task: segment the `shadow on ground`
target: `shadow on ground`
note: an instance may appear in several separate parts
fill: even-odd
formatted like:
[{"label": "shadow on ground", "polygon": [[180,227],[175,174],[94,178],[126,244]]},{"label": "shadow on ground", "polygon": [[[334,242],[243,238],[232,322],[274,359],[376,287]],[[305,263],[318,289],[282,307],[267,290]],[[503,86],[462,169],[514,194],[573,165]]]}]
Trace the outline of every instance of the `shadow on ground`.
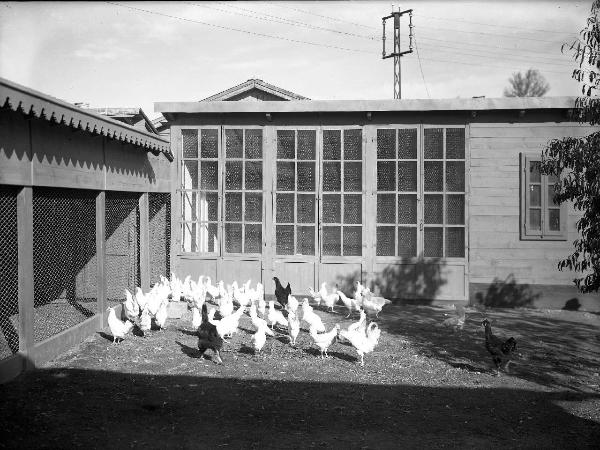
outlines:
[{"label": "shadow on ground", "polygon": [[447,314],[453,314],[453,310],[441,307],[406,305],[397,303],[385,307],[378,320],[380,327],[391,334],[399,335],[408,341],[424,356],[435,358],[456,367],[479,372],[489,372],[493,364],[485,348],[485,336],[480,325],[484,316],[490,319],[494,334],[505,339],[512,336],[516,338],[521,356],[511,366],[511,375],[549,387],[568,388],[582,390],[600,390],[600,321],[597,315],[563,311],[523,309],[489,309],[482,311],[470,308],[463,331],[454,331],[441,325]]},{"label": "shadow on ground", "polygon": [[66,448],[91,445],[95,448],[193,448],[226,446],[230,448],[302,448],[324,446],[331,448],[419,448],[449,446],[474,448],[493,447],[577,448],[590,447],[600,439],[600,424],[566,412],[562,407],[570,402],[596,401],[599,396],[576,393],[557,393],[497,388],[455,388],[390,385],[278,381],[274,380],[155,375],[69,369],[48,369],[29,373],[10,383],[0,386],[0,420],[4,425],[2,445],[11,448]]}]

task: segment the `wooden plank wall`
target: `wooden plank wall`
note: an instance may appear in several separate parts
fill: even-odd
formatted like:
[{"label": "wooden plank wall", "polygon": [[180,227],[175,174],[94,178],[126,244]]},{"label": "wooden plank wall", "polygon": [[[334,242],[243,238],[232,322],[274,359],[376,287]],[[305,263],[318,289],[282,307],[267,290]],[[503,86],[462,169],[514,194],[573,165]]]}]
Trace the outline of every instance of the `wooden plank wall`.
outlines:
[{"label": "wooden plank wall", "polygon": [[577,237],[575,223],[580,215],[570,204],[568,211],[568,236],[566,241],[534,241],[520,240],[520,187],[519,156],[521,152],[539,156],[550,139],[568,136],[585,136],[591,132],[590,127],[575,124],[547,123],[473,123],[470,127],[470,157],[469,240],[470,246],[469,273],[470,283],[491,283],[495,278],[505,279],[512,274],[519,283],[546,285],[571,285],[574,277],[570,271],[559,272],[557,262],[571,252],[573,240]]}]

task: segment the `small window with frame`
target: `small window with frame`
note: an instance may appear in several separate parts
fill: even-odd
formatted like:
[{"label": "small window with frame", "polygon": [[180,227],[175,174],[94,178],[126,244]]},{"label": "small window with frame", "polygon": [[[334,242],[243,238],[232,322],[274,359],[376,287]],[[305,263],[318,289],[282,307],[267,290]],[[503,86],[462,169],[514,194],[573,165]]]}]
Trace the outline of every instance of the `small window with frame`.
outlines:
[{"label": "small window with frame", "polygon": [[540,172],[541,156],[521,154],[521,193],[520,236],[521,240],[567,240],[567,203],[559,205],[553,202],[555,184],[559,181],[556,175],[545,175]]}]

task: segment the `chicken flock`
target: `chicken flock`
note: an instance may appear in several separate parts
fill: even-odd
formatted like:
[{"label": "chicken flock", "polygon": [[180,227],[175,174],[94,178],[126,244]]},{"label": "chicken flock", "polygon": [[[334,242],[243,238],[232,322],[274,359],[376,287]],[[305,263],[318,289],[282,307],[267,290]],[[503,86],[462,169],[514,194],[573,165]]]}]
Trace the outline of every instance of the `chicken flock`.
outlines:
[{"label": "chicken flock", "polygon": [[[329,358],[328,349],[338,339],[351,345],[358,355],[358,363],[364,367],[364,356],[374,351],[379,342],[381,330],[375,321],[369,321],[368,317],[376,319],[390,300],[375,295],[358,281],[354,283],[355,289],[350,298],[337,287],[328,290],[327,283],[322,283],[317,292],[311,286],[301,303],[293,294],[290,284],[284,287],[278,278],[274,276],[276,305],[274,300],[266,302],[263,284],[259,282],[252,288],[250,279],[241,286],[235,281],[226,287],[222,280],[214,286],[210,277],[201,275],[196,283],[189,275],[182,281],[173,273],[170,280],[163,276],[147,294],[137,287],[134,294],[125,289],[126,300],[122,303],[122,320],[116,316],[114,308],[108,308],[108,323],[115,345],[137,326],[143,336],[151,329],[153,319],[158,329],[163,329],[168,315],[167,307],[170,300],[185,300],[192,312],[192,325],[198,338],[198,349],[201,355],[210,349],[213,353],[213,360],[219,364],[223,363],[220,353],[225,342],[237,332],[242,315],[247,314],[256,330],[250,339],[255,353],[260,353],[269,338],[283,334],[288,336],[290,344],[295,347],[303,322],[314,345],[319,349],[321,358]],[[492,334],[490,320],[484,319],[481,324],[485,331],[485,345],[495,365],[497,376],[500,369],[509,372],[509,365],[518,348],[515,338],[504,340]],[[343,330],[338,323],[328,330],[319,315],[314,312],[313,306],[323,306],[326,311],[334,312],[334,306],[341,302],[347,311],[346,319],[358,312],[359,319]],[[466,309],[461,305],[453,305],[454,311],[439,325],[458,331],[463,329],[466,318]]]}]

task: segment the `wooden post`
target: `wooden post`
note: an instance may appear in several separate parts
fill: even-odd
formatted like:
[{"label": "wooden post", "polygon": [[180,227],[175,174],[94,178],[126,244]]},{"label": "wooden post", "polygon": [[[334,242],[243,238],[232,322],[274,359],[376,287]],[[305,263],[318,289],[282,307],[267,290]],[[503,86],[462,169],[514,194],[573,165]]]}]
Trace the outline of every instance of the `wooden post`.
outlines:
[{"label": "wooden post", "polygon": [[265,126],[263,130],[263,216],[262,243],[262,283],[266,290],[270,288],[272,283],[273,271],[273,261],[275,234],[274,217],[274,182],[275,176],[274,168],[275,166],[274,161],[276,157],[276,150],[273,126]]},{"label": "wooden post", "polygon": [[100,191],[96,197],[96,245],[97,267],[97,302],[100,319],[99,328],[103,329],[106,322],[107,316],[106,310],[107,306],[105,264],[105,203],[106,195],[105,191]]},{"label": "wooden post", "polygon": [[150,259],[149,244],[150,246],[149,237],[149,194],[146,192],[141,195],[139,200],[140,218],[140,227],[139,231],[140,235],[140,282],[142,290],[146,292],[150,290]]},{"label": "wooden post", "polygon": [[[33,188],[29,186],[24,186],[17,196],[17,216],[18,238],[18,294],[19,316],[19,351],[27,356],[27,354],[32,348],[34,344],[34,278],[33,255]],[[31,366],[26,357],[25,370]]]}]

